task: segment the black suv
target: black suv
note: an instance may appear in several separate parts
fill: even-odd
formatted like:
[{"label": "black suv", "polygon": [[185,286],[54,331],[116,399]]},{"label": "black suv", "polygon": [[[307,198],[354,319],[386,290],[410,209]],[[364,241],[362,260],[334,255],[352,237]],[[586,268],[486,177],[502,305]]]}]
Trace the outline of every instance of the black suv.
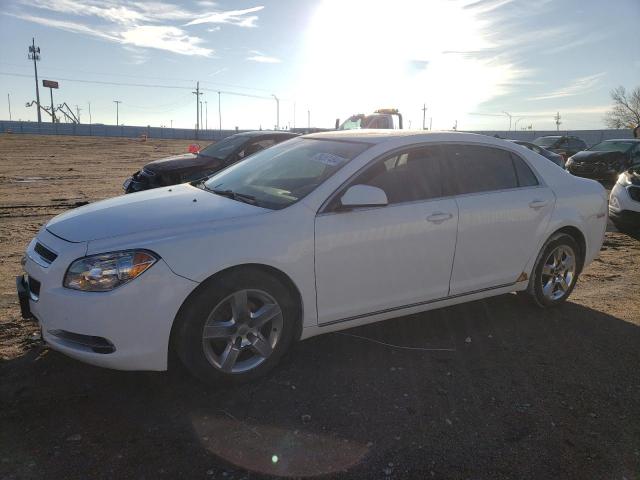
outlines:
[{"label": "black suv", "polygon": [[587,149],[587,145],[581,138],[574,136],[545,136],[537,138],[533,142],[535,145],[543,147],[548,150],[561,155],[564,159],[566,161],[568,157],[576,154],[576,153]]},{"label": "black suv", "polygon": [[124,182],[123,187],[125,193],[130,193],[197,180],[210,175],[259,151],[294,137],[299,134],[289,132],[267,131],[251,131],[237,134],[227,137],[220,141],[209,145],[195,153],[189,153],[161,159],[153,161],[147,164],[139,171],[135,173]]}]

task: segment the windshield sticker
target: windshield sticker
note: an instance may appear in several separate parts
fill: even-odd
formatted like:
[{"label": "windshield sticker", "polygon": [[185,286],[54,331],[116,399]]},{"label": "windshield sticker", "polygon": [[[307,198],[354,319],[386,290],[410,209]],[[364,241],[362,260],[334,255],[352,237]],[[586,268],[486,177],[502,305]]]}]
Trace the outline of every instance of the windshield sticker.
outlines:
[{"label": "windshield sticker", "polygon": [[330,166],[336,166],[346,161],[347,159],[343,157],[330,153],[321,152],[314,155],[311,159]]}]

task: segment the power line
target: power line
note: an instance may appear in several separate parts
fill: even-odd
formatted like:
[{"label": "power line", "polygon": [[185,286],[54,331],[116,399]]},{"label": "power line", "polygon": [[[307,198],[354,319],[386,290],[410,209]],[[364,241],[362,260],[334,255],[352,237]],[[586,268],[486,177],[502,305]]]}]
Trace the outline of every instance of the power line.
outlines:
[{"label": "power line", "polygon": [[[151,79],[155,79],[193,83],[197,80],[194,78],[190,79],[171,77],[163,77],[127,74],[108,72],[89,71],[77,69],[72,69],[48,66],[46,70],[56,70],[68,72],[76,72],[93,75],[101,75],[116,76],[130,78]],[[200,81],[203,84],[225,86],[240,89],[259,91],[269,93],[271,90],[223,82]],[[22,65],[8,62],[0,62],[0,65],[22,67]]]},{"label": "power line", "polygon": [[[193,88],[188,86],[153,84],[146,84],[122,82],[116,82],[70,78],[57,77],[61,81],[83,83],[116,86],[123,86],[147,88],[162,88],[173,89],[190,90]],[[201,88],[200,91],[219,92],[229,95],[239,96],[243,97],[269,100],[273,97],[267,96],[262,96],[238,92],[213,89],[209,89]],[[15,72],[0,72],[0,75],[22,77],[30,77],[31,75],[17,73]]]}]

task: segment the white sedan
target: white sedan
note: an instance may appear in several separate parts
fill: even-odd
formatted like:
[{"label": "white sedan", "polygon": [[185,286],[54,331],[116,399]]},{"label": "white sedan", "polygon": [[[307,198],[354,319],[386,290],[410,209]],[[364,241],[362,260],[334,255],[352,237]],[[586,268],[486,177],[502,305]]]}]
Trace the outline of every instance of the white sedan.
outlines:
[{"label": "white sedan", "polygon": [[574,177],[534,152],[510,142],[474,134],[359,130],[308,135],[284,142],[220,172],[201,183],[161,188],[105,200],[64,213],[47,223],[27,247],[23,275],[16,280],[24,316],[34,316],[41,325],[44,340],[53,349],[91,364],[126,370],[166,370],[170,353],[174,351],[190,371],[206,381],[251,379],[271,369],[295,341],[328,332],[515,291],[525,292],[541,307],[557,306],[568,298],[582,269],[599,254],[607,221],[607,195],[596,181]]}]

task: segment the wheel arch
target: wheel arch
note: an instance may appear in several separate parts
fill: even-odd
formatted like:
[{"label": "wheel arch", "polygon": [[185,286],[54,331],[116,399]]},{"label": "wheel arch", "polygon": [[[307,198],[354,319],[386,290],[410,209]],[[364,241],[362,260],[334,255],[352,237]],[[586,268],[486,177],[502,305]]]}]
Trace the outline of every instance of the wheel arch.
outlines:
[{"label": "wheel arch", "polygon": [[269,265],[257,263],[247,263],[226,268],[217,272],[204,280],[185,298],[177,312],[172,324],[169,338],[168,351],[170,361],[176,352],[174,346],[177,332],[184,314],[184,310],[192,299],[202,291],[220,279],[234,272],[241,270],[256,270],[264,272],[274,277],[278,280],[289,290],[296,301],[296,305],[299,310],[298,317],[294,339],[297,340],[301,337],[303,325],[303,317],[304,307],[301,292],[289,275],[277,268]]},{"label": "wheel arch", "polygon": [[564,234],[568,235],[574,239],[578,245],[580,250],[579,254],[578,273],[582,271],[586,258],[587,248],[586,242],[586,238],[584,234],[580,229],[575,226],[571,225],[567,225],[562,227],[558,229],[549,236],[549,240],[556,235],[560,234]]}]

